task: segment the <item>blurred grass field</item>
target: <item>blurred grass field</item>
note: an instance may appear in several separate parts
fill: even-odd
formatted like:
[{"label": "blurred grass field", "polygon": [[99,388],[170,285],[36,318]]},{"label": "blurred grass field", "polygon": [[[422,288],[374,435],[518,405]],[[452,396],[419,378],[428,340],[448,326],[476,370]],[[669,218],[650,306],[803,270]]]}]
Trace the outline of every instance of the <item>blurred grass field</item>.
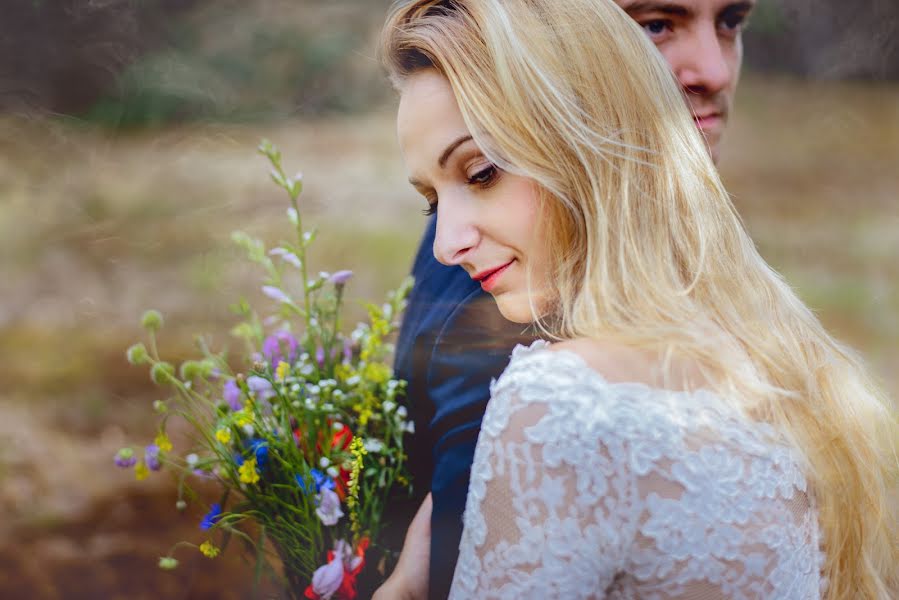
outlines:
[{"label": "blurred grass field", "polygon": [[[62,598],[245,597],[249,585],[232,558],[212,564],[191,560],[176,574],[156,571],[155,559],[182,537],[200,542],[195,521],[175,514],[172,487],[162,476],[138,485],[112,466],[111,457],[123,443],[141,443],[154,429],[150,402],[156,395],[144,369],[127,365],[123,350],[141,336],[136,322],[144,308],[158,307],[168,319],[160,341],[163,353],[175,358],[189,355],[193,334],[211,332],[217,346],[228,344],[229,304],[244,296],[260,301],[260,274],[248,266],[228,238],[235,228],[263,238],[271,245],[290,235],[284,198],[268,180],[264,159],[255,153],[255,145],[266,136],[282,148],[287,169],[304,172],[303,214],[321,230],[313,252],[313,270],[353,269],[349,298],[378,299],[407,273],[425,221],[424,204],[406,182],[395,140],[392,108],[361,116],[282,122],[265,126],[193,125],[115,135],[69,120],[0,120],[0,286],[0,407],[0,510],[0,597]],[[758,247],[838,337],[859,348],[895,398],[899,392],[899,85],[812,83],[749,76],[741,87],[721,166],[723,177]]]}]

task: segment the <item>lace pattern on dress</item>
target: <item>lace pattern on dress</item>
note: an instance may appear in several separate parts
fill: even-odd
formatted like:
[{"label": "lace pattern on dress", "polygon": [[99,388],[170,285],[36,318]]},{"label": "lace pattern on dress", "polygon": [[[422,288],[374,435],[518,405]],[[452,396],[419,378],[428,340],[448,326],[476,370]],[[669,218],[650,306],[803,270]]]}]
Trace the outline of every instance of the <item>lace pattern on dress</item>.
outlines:
[{"label": "lace pattern on dress", "polygon": [[822,597],[824,587],[816,510],[796,453],[778,437],[771,426],[746,420],[711,391],[673,392],[635,383],[609,383],[574,353],[547,351],[544,342],[516,348],[505,372],[493,385],[474,459],[459,556],[450,599],[588,598],[669,600],[678,599],[816,599]]}]

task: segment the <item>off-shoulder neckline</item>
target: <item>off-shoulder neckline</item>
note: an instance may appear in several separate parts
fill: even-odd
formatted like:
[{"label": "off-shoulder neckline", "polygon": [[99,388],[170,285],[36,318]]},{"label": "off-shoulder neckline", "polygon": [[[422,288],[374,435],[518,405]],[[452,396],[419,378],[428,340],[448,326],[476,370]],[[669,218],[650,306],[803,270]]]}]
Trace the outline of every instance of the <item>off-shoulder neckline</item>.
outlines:
[{"label": "off-shoulder neckline", "polygon": [[720,395],[714,390],[706,386],[699,387],[691,390],[680,390],[655,386],[645,382],[635,381],[611,381],[603,374],[594,368],[579,354],[573,350],[552,348],[553,344],[547,340],[537,339],[528,345],[517,344],[511,354],[510,365],[514,360],[539,355],[554,356],[574,363],[578,368],[582,368],[603,387],[619,391],[630,391],[642,393],[662,393],[679,397],[688,397],[699,395],[707,397],[711,396],[721,401]]}]

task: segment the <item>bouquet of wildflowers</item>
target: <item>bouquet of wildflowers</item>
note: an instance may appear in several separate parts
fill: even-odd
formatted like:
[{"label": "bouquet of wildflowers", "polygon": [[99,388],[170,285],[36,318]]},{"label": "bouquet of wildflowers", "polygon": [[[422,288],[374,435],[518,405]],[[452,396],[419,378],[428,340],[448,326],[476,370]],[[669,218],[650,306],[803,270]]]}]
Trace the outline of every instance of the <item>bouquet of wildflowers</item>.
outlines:
[{"label": "bouquet of wildflowers", "polygon": [[[388,495],[398,487],[408,493],[409,483],[404,462],[403,436],[413,428],[402,402],[405,382],[394,379],[387,361],[390,348],[385,339],[393,331],[412,281],[406,281],[382,306],[368,305],[369,323],[360,323],[350,335],[343,334],[340,319],[344,288],[352,273],[346,270],[309,277],[305,254],[316,233],[304,231],[297,201],[301,191],[301,178],[285,176],[279,151],[265,140],[258,149],[272,163],[272,178],[290,197],[289,215],[297,238],[267,252],[262,242],[238,232],[232,237],[268,275],[263,293],[277,304],[276,314],[262,320],[245,301],[235,307],[244,320],[231,332],[245,344],[248,357],[241,372],[234,373],[224,353],[214,353],[200,341],[201,358],[181,363],[179,370],[159,357],[155,340],[163,318],[157,311],[146,311],[142,321],[150,340],[127,349],[131,364],[149,364],[152,381],[173,390],[170,399],[154,403],[161,420],[157,438],[140,453],[125,447],[114,457],[117,465],[133,469],[138,480],[161,468],[175,472],[179,480],[179,510],[198,497],[189,484],[210,479],[221,487],[221,497],[209,504],[199,528],[205,532],[199,544],[180,542],[158,564],[165,569],[176,568],[175,548],[191,546],[213,559],[231,538],[239,537],[256,548],[256,560],[266,562],[272,548],[281,561],[284,581],[291,597],[350,599],[356,597],[356,579],[366,561],[366,551],[377,539]],[[166,429],[173,418],[186,420],[192,433],[190,446],[177,453]]]}]

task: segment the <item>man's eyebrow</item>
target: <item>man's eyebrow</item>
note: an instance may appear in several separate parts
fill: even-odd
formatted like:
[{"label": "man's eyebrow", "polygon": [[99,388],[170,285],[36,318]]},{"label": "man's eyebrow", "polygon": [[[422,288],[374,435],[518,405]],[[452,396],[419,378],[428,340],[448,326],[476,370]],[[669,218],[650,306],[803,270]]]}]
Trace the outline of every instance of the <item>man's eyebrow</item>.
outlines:
[{"label": "man's eyebrow", "polygon": [[720,14],[727,13],[747,13],[754,9],[756,3],[755,0],[743,0],[745,1],[731,3],[723,8],[720,12]]},{"label": "man's eyebrow", "polygon": [[[445,168],[448,161],[453,152],[462,144],[473,139],[473,137],[469,134],[465,134],[456,139],[445,148],[438,160],[438,164],[441,169]],[[409,178],[409,183],[416,187],[424,187],[419,181],[413,178]]]},{"label": "man's eyebrow", "polygon": [[639,0],[629,3],[622,3],[621,8],[630,15],[653,12],[665,14],[685,17],[690,15],[690,9],[678,3],[661,0]]}]

